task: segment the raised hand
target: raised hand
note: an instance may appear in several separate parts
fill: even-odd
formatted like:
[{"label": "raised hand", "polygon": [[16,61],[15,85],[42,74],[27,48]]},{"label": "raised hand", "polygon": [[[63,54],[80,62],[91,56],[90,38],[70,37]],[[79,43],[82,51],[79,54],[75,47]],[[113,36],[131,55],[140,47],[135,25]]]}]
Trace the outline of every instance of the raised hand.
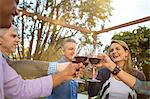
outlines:
[{"label": "raised hand", "polygon": [[98,57],[99,58],[102,60],[99,62],[100,63],[95,66],[99,67],[103,66],[109,68],[111,67],[109,66],[116,65],[110,58],[107,54],[99,54]]},{"label": "raised hand", "polygon": [[65,80],[69,80],[75,77],[74,73],[75,74],[76,74],[78,69],[79,71],[83,69],[80,69],[84,67],[85,66],[81,63],[77,63],[79,64],[73,63],[69,63],[67,67],[62,71],[63,76],[64,74]]}]

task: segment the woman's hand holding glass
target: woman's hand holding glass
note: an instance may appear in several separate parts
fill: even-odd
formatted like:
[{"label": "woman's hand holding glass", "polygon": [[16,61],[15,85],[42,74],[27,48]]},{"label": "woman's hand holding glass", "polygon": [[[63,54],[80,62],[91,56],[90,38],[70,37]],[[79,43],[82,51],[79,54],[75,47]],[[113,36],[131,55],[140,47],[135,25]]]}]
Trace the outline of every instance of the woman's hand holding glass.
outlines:
[{"label": "woman's hand holding glass", "polygon": [[102,60],[95,66],[99,67],[103,67],[102,66],[109,68],[108,69],[112,70],[115,69],[111,67],[113,66],[113,67],[117,65],[110,59],[110,58],[107,54],[101,53],[103,54],[99,54],[98,57],[98,58]]}]

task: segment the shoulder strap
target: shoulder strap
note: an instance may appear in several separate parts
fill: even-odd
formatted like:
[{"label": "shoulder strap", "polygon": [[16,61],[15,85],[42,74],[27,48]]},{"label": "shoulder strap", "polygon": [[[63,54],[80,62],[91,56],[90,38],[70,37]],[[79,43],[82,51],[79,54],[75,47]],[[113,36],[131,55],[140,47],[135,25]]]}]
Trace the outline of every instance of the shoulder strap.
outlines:
[{"label": "shoulder strap", "polygon": [[111,72],[106,68],[101,68],[98,72],[96,79],[102,81],[99,83],[93,83],[89,82],[88,89],[88,95],[91,97],[97,96],[101,90],[104,83],[109,79]]},{"label": "shoulder strap", "polygon": [[[110,86],[110,81],[103,89],[100,95],[100,99],[101,99],[104,94],[104,93]],[[108,93],[107,95],[109,95]]]}]

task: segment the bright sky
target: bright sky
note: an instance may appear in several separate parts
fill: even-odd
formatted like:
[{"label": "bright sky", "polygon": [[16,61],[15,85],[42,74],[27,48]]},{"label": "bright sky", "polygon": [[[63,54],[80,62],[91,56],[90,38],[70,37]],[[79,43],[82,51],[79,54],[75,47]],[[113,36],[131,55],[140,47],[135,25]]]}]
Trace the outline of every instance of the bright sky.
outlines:
[{"label": "bright sky", "polygon": [[[112,22],[108,22],[105,28],[117,25],[131,21],[145,17],[150,16],[150,0],[112,0],[112,5],[114,9],[112,12],[112,17],[111,15],[110,20]],[[130,26],[123,28],[112,31],[111,31],[107,33],[100,34],[102,43],[105,44],[109,44],[110,42],[110,40],[113,35],[113,33],[126,30],[132,30],[136,28],[138,27],[136,26],[145,26],[150,27],[150,21],[146,21],[148,22],[141,23],[136,25]]]},{"label": "bright sky", "polygon": [[[150,16],[150,0],[112,0],[112,3],[111,4],[114,9],[112,12],[112,16],[108,19],[110,19],[110,22],[107,22],[106,26],[104,27],[106,28],[118,25],[124,23],[138,19],[145,17]],[[130,26],[123,28],[111,31],[107,33],[103,33],[99,35],[100,37],[101,42],[105,45],[110,44],[111,39],[114,34],[114,33],[118,33],[120,31],[132,30],[137,28],[137,26],[145,26],[150,27],[150,21],[149,21],[135,25]]]}]

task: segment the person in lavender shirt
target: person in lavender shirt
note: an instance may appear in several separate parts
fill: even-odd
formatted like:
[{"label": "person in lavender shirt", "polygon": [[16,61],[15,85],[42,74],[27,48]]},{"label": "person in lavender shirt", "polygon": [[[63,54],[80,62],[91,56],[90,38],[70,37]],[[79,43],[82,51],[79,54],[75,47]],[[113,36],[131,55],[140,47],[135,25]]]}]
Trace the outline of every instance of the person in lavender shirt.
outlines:
[{"label": "person in lavender shirt", "polygon": [[22,79],[16,72],[16,71],[7,64],[6,60],[3,55],[1,51],[7,50],[8,51],[14,51],[16,48],[18,44],[19,39],[18,38],[18,34],[13,30],[15,30],[14,27],[10,27],[11,25],[12,18],[16,13],[16,1],[14,0],[0,0],[0,7],[1,5],[0,14],[0,99],[4,99],[4,95],[5,96],[12,99],[29,99],[38,98],[38,97],[50,95],[53,88],[59,85],[64,81],[69,80],[73,78],[77,68],[78,68],[83,65],[77,64],[66,63],[62,64],[52,63],[53,64],[52,67],[57,70],[58,73],[52,76],[51,75],[49,76],[42,77],[37,79],[27,80]]},{"label": "person in lavender shirt", "polygon": [[81,68],[79,67],[83,65],[81,64],[63,63],[64,64],[53,63],[52,67],[57,70],[61,70],[58,68],[63,66],[66,69],[62,69],[61,68],[62,72],[56,71],[59,73],[52,75],[54,76],[47,76],[31,80],[24,80],[17,74],[15,70],[10,67],[7,63],[1,52],[2,50],[15,51],[19,41],[18,35],[15,31],[15,29],[12,25],[10,28],[1,28],[0,31],[0,99],[4,99],[4,96],[7,96],[8,98],[15,99],[29,99],[41,97],[51,95],[51,92],[53,88],[59,85],[64,81],[69,80],[73,78],[77,68]]},{"label": "person in lavender shirt", "polygon": [[[24,78],[29,78],[27,79],[34,78],[38,78],[44,76],[48,75],[47,74],[48,69],[49,69],[51,64],[49,62],[41,61],[29,60],[25,60],[13,61],[8,58],[8,55],[12,53],[11,51],[7,52],[7,50],[2,50],[3,56],[5,56],[5,59],[7,59],[7,63],[19,74]],[[19,0],[0,0],[0,28],[8,28],[10,27],[12,23],[13,17],[19,13],[17,9],[17,5],[19,2]]]},{"label": "person in lavender shirt", "polygon": [[[13,53],[12,52],[11,49],[9,50],[1,50],[2,53],[4,57],[7,61],[7,62],[9,65],[10,66],[19,74],[24,78],[30,79],[33,78],[37,78],[41,77],[46,76],[49,69],[51,69],[51,67],[53,67],[51,63],[49,62],[44,61],[30,60],[23,60],[13,61],[8,58],[9,54]],[[17,5],[19,2],[19,0],[0,0],[0,8],[1,6],[0,13],[0,28],[8,28],[10,27],[12,23],[13,17],[19,13],[17,9]]]}]

